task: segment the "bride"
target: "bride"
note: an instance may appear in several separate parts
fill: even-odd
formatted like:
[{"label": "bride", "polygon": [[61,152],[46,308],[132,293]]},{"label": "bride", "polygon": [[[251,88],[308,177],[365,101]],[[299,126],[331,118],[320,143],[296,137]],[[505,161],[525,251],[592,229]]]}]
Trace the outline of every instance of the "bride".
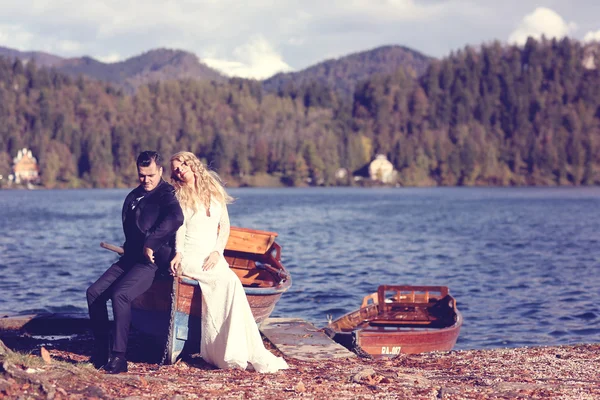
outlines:
[{"label": "bride", "polygon": [[198,281],[202,292],[202,306],[200,354],[205,361],[223,369],[246,369],[249,363],[257,372],[272,372],[289,367],[283,358],[275,356],[265,348],[241,283],[236,274],[231,270],[223,255],[230,231],[229,217],[226,204],[231,202],[232,198],[227,194],[218,176],[213,172],[208,170],[192,152],[179,152],[171,157],[171,177],[176,194],[184,213],[185,221],[176,234],[176,254],[170,264],[172,273],[176,274],[180,267],[184,274]]}]

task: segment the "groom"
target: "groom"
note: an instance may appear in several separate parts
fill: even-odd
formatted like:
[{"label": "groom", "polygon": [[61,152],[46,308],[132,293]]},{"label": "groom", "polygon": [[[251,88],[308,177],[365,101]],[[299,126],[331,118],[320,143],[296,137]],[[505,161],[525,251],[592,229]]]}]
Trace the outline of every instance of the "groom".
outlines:
[{"label": "groom", "polygon": [[[107,373],[116,374],[127,371],[127,362],[125,356],[131,319],[131,302],[150,288],[157,270],[162,269],[168,271],[170,261],[174,254],[175,233],[182,224],[184,219],[181,208],[175,196],[173,187],[162,179],[161,155],[154,151],[144,151],[138,157],[136,162],[140,184],[125,199],[122,211],[123,228],[125,236],[124,255],[114,264],[94,283],[87,289],[87,299],[92,330],[95,339],[93,355],[90,360],[96,368],[103,368]],[[114,321],[114,335],[112,343],[112,352],[109,352],[109,326],[107,302],[110,298],[112,302]]]}]

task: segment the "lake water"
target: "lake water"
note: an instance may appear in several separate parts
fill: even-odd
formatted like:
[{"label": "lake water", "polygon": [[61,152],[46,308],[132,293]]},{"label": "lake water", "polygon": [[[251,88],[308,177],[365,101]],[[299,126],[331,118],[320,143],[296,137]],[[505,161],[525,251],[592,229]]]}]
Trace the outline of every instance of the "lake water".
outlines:
[{"label": "lake water", "polygon": [[[335,318],[358,307],[363,297],[376,290],[379,284],[443,285],[449,287],[465,320],[455,349],[472,349],[600,342],[600,188],[437,188],[417,189],[395,188],[368,189],[358,188],[299,188],[295,189],[231,189],[237,200],[229,209],[232,225],[279,232],[283,261],[293,277],[293,286],[280,300],[272,316],[301,317],[320,327],[325,325],[329,314]],[[86,312],[85,290],[115,259],[114,253],[99,248],[99,241],[123,243],[119,209],[128,190],[48,190],[30,191],[0,190],[0,315],[39,312]]]}]

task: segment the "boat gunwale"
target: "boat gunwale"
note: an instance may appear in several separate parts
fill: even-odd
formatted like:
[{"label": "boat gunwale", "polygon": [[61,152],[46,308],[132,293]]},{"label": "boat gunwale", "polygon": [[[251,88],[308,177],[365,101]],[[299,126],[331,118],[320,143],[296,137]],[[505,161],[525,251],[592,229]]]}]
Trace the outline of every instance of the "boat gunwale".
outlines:
[{"label": "boat gunwale", "polygon": [[[263,288],[257,287],[243,286],[244,290],[247,295],[273,295],[286,292],[291,286],[291,279],[287,279],[272,287]],[[185,276],[179,276],[179,282],[193,286],[195,286],[199,284],[198,280]]]},{"label": "boat gunwale", "polygon": [[385,329],[378,330],[378,328],[386,328],[384,327],[370,326],[362,328],[355,328],[349,331],[340,331],[346,333],[359,331],[376,334],[379,333],[386,334],[411,335],[409,334],[424,335],[439,335],[439,334],[458,329],[462,326],[463,321],[463,317],[460,311],[456,310],[456,321],[451,325],[440,327],[432,327],[424,325],[421,327],[414,326],[408,327],[399,325],[397,330],[383,330]]}]

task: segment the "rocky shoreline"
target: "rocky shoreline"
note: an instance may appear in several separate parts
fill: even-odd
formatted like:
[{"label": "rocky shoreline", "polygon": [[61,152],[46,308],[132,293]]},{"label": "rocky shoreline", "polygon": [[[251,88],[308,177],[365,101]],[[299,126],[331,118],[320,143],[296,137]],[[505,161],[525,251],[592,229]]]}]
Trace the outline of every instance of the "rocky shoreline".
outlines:
[{"label": "rocky shoreline", "polygon": [[[565,346],[441,352],[415,355],[403,355],[377,360],[362,358],[330,361],[306,362],[289,359],[290,369],[273,374],[259,374],[253,371],[223,370],[214,369],[195,354],[173,365],[160,366],[155,363],[160,352],[156,344],[141,335],[132,339],[133,346],[128,353],[129,373],[113,376],[97,371],[87,362],[92,344],[88,334],[65,336],[34,336],[13,331],[0,331],[0,399],[106,399],[127,398],[176,399],[209,398],[238,399],[324,398],[347,399],[506,399],[527,398],[600,399],[600,344],[586,344]],[[266,341],[266,346],[276,353],[276,349]]]}]

